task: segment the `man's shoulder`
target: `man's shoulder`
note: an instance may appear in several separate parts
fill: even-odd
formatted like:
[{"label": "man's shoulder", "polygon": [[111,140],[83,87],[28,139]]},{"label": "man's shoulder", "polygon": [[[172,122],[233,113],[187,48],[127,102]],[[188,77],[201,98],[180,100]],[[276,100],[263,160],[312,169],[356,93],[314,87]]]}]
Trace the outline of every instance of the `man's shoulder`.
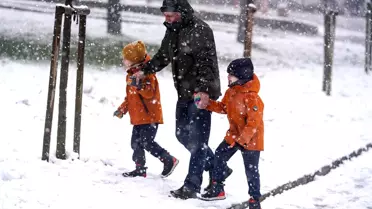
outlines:
[{"label": "man's shoulder", "polygon": [[210,31],[212,30],[208,23],[207,23],[198,17],[194,16],[194,24],[192,26],[194,29],[199,30],[206,30]]}]

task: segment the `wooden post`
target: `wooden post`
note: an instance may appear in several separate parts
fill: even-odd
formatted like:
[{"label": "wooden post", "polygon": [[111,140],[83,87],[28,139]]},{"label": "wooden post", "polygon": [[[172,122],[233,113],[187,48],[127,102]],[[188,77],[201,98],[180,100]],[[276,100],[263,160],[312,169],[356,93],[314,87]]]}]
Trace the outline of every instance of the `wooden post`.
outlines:
[{"label": "wooden post", "polygon": [[72,18],[71,14],[64,13],[63,37],[62,51],[61,68],[60,80],[59,95],[59,112],[58,117],[57,138],[57,142],[56,157],[59,159],[66,159],[66,151],[65,147],[66,135],[66,118],[67,96],[67,88],[68,80],[69,62],[70,48],[71,28],[71,24]]},{"label": "wooden post", "polygon": [[57,75],[58,59],[59,50],[60,44],[61,26],[62,22],[63,10],[59,7],[56,6],[55,14],[54,27],[53,38],[51,58],[50,69],[48,94],[46,112],[44,132],[43,143],[42,156],[42,160],[49,161],[50,143],[51,137],[51,133],[53,117],[54,105]]},{"label": "wooden post", "polygon": [[322,89],[325,93],[326,92],[327,86],[327,80],[328,66],[327,66],[329,63],[329,43],[330,37],[329,39],[330,31],[330,17],[328,13],[326,12],[325,11],[324,18],[324,65],[323,82]]},{"label": "wooden post", "polygon": [[83,86],[84,64],[84,57],[85,47],[86,25],[86,15],[82,15],[81,17],[80,15],[79,34],[78,53],[77,60],[78,58],[77,67],[76,87],[75,106],[75,110],[74,131],[74,137],[73,150],[74,152],[79,154],[80,157],[80,145],[81,123],[82,102],[83,90]]},{"label": "wooden post", "polygon": [[365,48],[365,72],[368,74],[372,69],[372,46],[372,5],[369,1],[367,4],[366,21],[366,29]]},{"label": "wooden post", "polygon": [[324,20],[325,20],[324,25],[325,25],[324,46],[324,69],[323,82],[323,86],[322,90],[325,91],[327,96],[330,96],[331,92],[332,74],[332,69],[334,53],[335,30],[336,26],[336,16],[338,13],[334,11],[325,11]]},{"label": "wooden post", "polygon": [[252,37],[253,33],[254,17],[253,19],[254,14],[256,11],[256,6],[252,3],[248,5],[248,8],[246,12],[247,16],[246,14],[247,19],[246,32],[244,44],[245,44],[243,57],[251,57],[252,45]]},{"label": "wooden post", "polygon": [[108,29],[108,33],[115,35],[117,35],[121,34],[121,14],[120,16],[121,7],[120,0],[108,0],[108,13],[107,17],[108,25],[107,24]]},{"label": "wooden post", "polygon": [[241,43],[244,43],[246,34],[247,32],[246,33],[247,27],[246,29],[247,23],[247,15],[248,5],[253,3],[253,0],[240,0],[240,13],[238,21],[238,26],[237,41]]},{"label": "wooden post", "polygon": [[79,152],[80,144],[80,131],[81,111],[82,85],[84,62],[84,57],[86,25],[86,16],[90,13],[90,9],[85,6],[72,6],[70,2],[66,1],[65,5],[59,4],[56,6],[53,41],[52,49],[50,73],[48,94],[43,142],[42,160],[46,160],[49,161],[50,151],[50,146],[52,123],[54,108],[56,83],[57,77],[57,64],[60,42],[62,18],[64,14],[62,54],[59,93],[59,106],[57,138],[57,144],[56,157],[60,159],[66,159],[65,140],[66,142],[66,118],[67,96],[67,86],[70,49],[71,27],[72,17],[78,15],[77,21],[81,21],[79,28],[78,59],[77,86],[77,91],[75,111],[74,145],[74,151]]}]

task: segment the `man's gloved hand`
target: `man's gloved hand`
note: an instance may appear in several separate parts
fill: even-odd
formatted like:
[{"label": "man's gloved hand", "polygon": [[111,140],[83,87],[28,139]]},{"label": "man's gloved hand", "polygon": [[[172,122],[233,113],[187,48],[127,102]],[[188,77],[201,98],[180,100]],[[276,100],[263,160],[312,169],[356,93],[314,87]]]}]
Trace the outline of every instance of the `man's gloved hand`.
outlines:
[{"label": "man's gloved hand", "polygon": [[121,119],[122,118],[124,114],[119,110],[116,110],[113,115],[115,118],[115,116]]}]

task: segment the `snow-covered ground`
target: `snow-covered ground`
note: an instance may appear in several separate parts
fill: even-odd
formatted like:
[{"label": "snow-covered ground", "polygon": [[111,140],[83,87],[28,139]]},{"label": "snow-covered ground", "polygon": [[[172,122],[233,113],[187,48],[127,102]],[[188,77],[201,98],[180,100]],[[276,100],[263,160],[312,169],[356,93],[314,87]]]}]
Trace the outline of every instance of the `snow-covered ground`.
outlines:
[{"label": "snow-covered ground", "polygon": [[372,209],[372,203],[371,197],[372,187],[372,167],[371,165],[372,153],[370,152],[362,155],[358,158],[347,163],[342,167],[334,171],[327,176],[318,179],[314,182],[305,186],[296,188],[271,199],[267,199],[264,204],[265,208],[278,208],[293,209],[297,208],[306,209],[320,208],[335,209]]},{"label": "snow-covered ground", "polygon": [[[31,63],[21,64],[2,59],[0,75],[0,93],[3,97],[0,112],[0,127],[3,127],[0,136],[0,209],[32,207],[43,208],[62,208],[66,207],[95,208],[109,207],[120,208],[129,204],[138,204],[138,208],[147,208],[156,204],[156,208],[222,208],[236,201],[247,199],[247,188],[240,154],[235,155],[228,164],[235,170],[226,183],[226,188],[228,199],[220,202],[202,202],[197,200],[183,201],[167,198],[168,191],[180,187],[186,174],[189,154],[177,141],[174,136],[174,123],[175,93],[170,75],[166,72],[159,74],[165,122],[160,128],[156,140],[182,161],[174,174],[167,179],[161,179],[157,176],[161,171],[161,163],[147,154],[150,177],[146,179],[126,179],[120,176],[121,172],[132,169],[130,142],[131,127],[127,117],[121,120],[112,117],[112,113],[124,97],[125,75],[121,70],[115,69],[104,72],[88,68],[85,75],[84,88],[81,155],[81,161],[72,161],[73,155],[66,161],[60,161],[52,158],[53,163],[40,162],[45,111],[49,67],[47,63]],[[266,103],[265,116],[265,149],[261,158],[262,191],[266,192],[281,184],[313,171],[339,157],[370,142],[372,138],[372,112],[370,90],[372,86],[371,77],[363,74],[362,70],[349,68],[339,68],[334,76],[333,97],[326,97],[320,89],[322,75],[319,70],[283,69],[261,72],[258,67],[257,72],[262,81],[262,97]],[[372,165],[365,160],[358,165],[350,164],[355,167],[355,174],[347,167],[341,169],[315,183],[310,184],[297,192],[293,191],[284,196],[270,198],[263,203],[264,208],[287,208],[292,205],[305,208],[312,208],[315,203],[314,198],[324,199],[325,203],[337,208],[334,204],[342,204],[344,200],[337,193],[330,201],[327,196],[349,188],[353,194],[356,181],[363,179],[359,170],[371,174]],[[214,150],[222,139],[228,126],[225,116],[214,114],[210,144]],[[72,146],[73,105],[75,70],[70,73],[68,112],[68,127],[67,148],[71,154]],[[365,201],[363,208],[372,205],[371,200],[360,195],[362,199],[349,199],[357,205]],[[358,187],[358,191],[371,192],[371,179],[364,179],[365,188]],[[223,90],[226,90],[226,72],[221,72]],[[345,184],[344,178],[350,178],[351,184]],[[55,149],[55,140],[51,145],[52,154]],[[331,184],[344,184],[337,188]],[[52,132],[55,139],[56,128]],[[340,172],[345,176],[338,178]]]},{"label": "snow-covered ground", "polygon": [[[217,202],[204,202],[197,200],[182,201],[169,198],[168,192],[181,186],[187,170],[189,154],[174,136],[174,118],[176,95],[170,73],[164,71],[158,74],[160,85],[165,124],[160,126],[156,140],[180,160],[179,168],[167,179],[158,178],[163,165],[148,154],[149,177],[145,179],[126,179],[121,176],[122,171],[132,170],[130,141],[131,127],[127,116],[121,120],[112,117],[113,112],[125,96],[125,74],[122,69],[108,69],[101,71],[93,66],[87,66],[84,83],[81,160],[76,160],[72,152],[72,134],[74,103],[75,64],[71,63],[68,93],[68,119],[67,148],[70,156],[66,162],[52,158],[52,164],[40,161],[42,144],[49,69],[49,63],[40,62],[14,61],[0,58],[0,92],[1,98],[0,120],[0,209],[31,208],[124,208],[134,203],[139,208],[198,208],[219,209],[238,201],[247,199],[247,186],[240,154],[236,154],[228,164],[235,170],[226,183],[227,200]],[[321,90],[323,52],[323,38],[299,36],[295,34],[256,28],[254,32],[254,41],[257,47],[253,51],[253,61],[262,84],[261,95],[265,103],[265,150],[262,154],[260,167],[263,193],[315,170],[337,158],[372,141],[372,99],[371,95],[372,77],[363,72],[364,46],[337,39],[335,46],[335,58],[331,98],[327,97]],[[265,200],[262,208],[301,208],[341,208],[370,209],[372,205],[370,197],[372,186],[371,177],[372,173],[371,154],[367,153],[313,183]],[[40,14],[0,9],[0,17],[5,24],[0,24],[0,35],[7,37],[12,36],[47,42],[51,40],[53,14]],[[141,26],[135,23],[123,23],[123,34],[133,39],[141,39],[148,43],[159,43],[165,31],[161,18],[144,15],[137,16],[152,23]],[[235,41],[236,35],[227,28],[227,24],[210,22],[214,32],[219,56],[241,57],[243,46]],[[213,114],[212,129],[210,144],[213,151],[221,141],[229,125],[225,116]],[[107,37],[105,21],[96,19],[88,19],[87,35],[95,38]],[[220,61],[221,81],[224,92],[227,86],[226,63]],[[54,125],[51,152],[55,151],[56,126]],[[203,187],[206,186],[208,177],[206,173]]]}]

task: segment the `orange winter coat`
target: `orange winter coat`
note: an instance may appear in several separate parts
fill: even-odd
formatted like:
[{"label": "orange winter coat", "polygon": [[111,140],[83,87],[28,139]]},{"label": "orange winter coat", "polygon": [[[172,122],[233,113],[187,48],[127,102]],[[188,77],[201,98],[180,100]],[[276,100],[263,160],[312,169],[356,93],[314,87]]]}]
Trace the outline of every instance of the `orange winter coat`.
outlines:
[{"label": "orange winter coat", "polygon": [[233,145],[237,143],[243,146],[245,149],[250,150],[262,151],[264,148],[264,125],[263,118],[264,104],[258,94],[260,87],[260,83],[258,78],[255,74],[253,78],[254,79],[242,85],[236,85],[229,88],[226,92],[221,102],[211,100],[207,108],[208,110],[223,114],[227,114],[230,126],[226,134],[225,139],[228,144]]},{"label": "orange winter coat", "polygon": [[[142,85],[141,89],[139,91],[136,86],[131,86],[132,79],[130,77],[138,70],[134,67],[127,70],[128,73],[126,77],[127,86],[126,87],[126,96],[123,102],[118,109],[124,114],[129,113],[130,117],[130,121],[132,125],[138,125],[154,123],[163,124],[163,119],[162,108],[160,98],[160,93],[159,86],[157,78],[155,74],[149,74],[141,81]],[[146,61],[148,61],[150,57],[146,57]]]}]

